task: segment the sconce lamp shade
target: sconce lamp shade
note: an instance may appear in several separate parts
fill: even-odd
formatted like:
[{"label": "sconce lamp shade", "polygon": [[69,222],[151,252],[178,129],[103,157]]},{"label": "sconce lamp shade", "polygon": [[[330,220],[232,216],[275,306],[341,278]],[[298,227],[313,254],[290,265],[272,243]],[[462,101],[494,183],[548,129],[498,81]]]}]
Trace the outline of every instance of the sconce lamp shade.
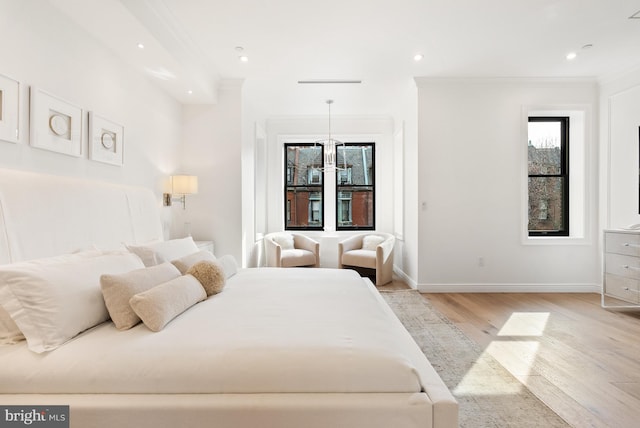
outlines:
[{"label": "sconce lamp shade", "polygon": [[177,195],[198,194],[198,177],[190,175],[175,175],[171,176],[172,186],[172,193]]},{"label": "sconce lamp shade", "polygon": [[[171,193],[163,193],[163,206],[171,206],[174,200],[181,202],[184,210],[186,207],[186,195],[197,194],[198,192],[198,180],[197,176],[187,175],[175,175],[171,177]],[[179,195],[179,197],[175,198],[171,195]]]}]

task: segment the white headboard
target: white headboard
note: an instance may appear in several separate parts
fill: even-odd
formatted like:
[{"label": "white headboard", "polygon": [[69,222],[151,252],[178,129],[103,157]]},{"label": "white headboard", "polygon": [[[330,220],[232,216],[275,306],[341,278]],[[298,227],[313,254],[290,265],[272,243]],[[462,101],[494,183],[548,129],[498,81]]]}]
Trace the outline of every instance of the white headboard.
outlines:
[{"label": "white headboard", "polygon": [[105,183],[77,178],[62,177],[0,168],[0,264],[51,256],[67,253],[96,246],[101,249],[119,248],[124,243],[141,243],[163,239],[162,227],[159,210],[159,202],[150,189]]}]

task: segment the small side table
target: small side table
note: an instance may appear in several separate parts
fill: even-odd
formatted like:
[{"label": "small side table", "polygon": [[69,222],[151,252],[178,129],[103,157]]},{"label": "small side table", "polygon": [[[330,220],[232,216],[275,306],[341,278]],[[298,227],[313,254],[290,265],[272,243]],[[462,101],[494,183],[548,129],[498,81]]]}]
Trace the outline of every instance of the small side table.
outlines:
[{"label": "small side table", "polygon": [[199,250],[208,251],[214,254],[214,245],[213,241],[204,241],[194,240],[195,243]]}]

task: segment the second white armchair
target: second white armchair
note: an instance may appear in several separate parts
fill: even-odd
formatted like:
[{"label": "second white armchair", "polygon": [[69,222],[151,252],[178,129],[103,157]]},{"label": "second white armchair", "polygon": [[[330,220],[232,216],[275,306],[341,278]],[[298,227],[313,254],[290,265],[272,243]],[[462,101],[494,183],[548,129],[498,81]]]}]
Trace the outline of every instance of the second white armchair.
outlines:
[{"label": "second white armchair", "polygon": [[357,234],[338,243],[338,252],[339,268],[351,266],[364,268],[375,269],[375,285],[383,285],[392,281],[393,269],[393,261],[395,238],[392,234],[383,233]]}]

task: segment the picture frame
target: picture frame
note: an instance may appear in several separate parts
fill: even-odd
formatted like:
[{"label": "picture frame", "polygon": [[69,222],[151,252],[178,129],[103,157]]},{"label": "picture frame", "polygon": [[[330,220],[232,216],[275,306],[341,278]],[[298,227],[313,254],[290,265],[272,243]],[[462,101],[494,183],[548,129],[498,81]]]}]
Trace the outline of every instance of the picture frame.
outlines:
[{"label": "picture frame", "polygon": [[82,130],[83,112],[82,108],[38,88],[31,86],[30,91],[30,146],[37,148],[77,157],[82,156]]},{"label": "picture frame", "polygon": [[20,86],[20,82],[7,76],[0,74],[0,140],[12,143],[19,143],[19,138]]},{"label": "picture frame", "polygon": [[89,158],[92,160],[122,167],[124,159],[124,126],[103,117],[90,110],[89,115]]}]

